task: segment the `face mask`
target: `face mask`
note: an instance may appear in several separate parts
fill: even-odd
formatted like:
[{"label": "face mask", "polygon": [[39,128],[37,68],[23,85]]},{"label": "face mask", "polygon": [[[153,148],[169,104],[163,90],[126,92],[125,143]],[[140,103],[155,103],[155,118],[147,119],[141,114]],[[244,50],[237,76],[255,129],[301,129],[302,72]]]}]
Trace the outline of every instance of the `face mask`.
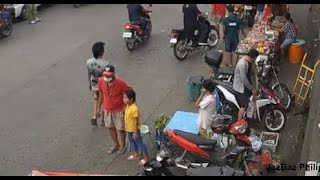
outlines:
[{"label": "face mask", "polygon": [[110,78],[104,77],[104,79],[106,82],[110,82],[114,79],[111,77]]}]

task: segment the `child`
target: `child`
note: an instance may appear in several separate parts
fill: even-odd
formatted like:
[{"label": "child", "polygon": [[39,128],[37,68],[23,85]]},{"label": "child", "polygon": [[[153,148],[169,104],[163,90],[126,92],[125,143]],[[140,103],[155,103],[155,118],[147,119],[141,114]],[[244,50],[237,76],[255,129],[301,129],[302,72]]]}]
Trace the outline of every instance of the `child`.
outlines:
[{"label": "child", "polygon": [[196,102],[195,106],[199,109],[198,124],[200,127],[200,135],[205,138],[207,138],[207,129],[211,127],[211,123],[216,115],[216,102],[214,92],[215,88],[215,84],[209,79],[203,81],[202,86],[201,94],[197,101]]},{"label": "child", "polygon": [[[123,97],[124,102],[126,106],[125,111],[125,129],[128,135],[128,138],[131,146],[134,152],[134,154],[128,157],[128,160],[140,160],[139,165],[143,166],[144,164],[150,160],[147,148],[145,144],[143,143],[142,138],[140,134],[140,116],[139,109],[135,102],[136,100],[136,95],[134,91],[132,90],[128,90],[130,91],[126,91]],[[145,159],[141,159],[140,153],[142,153]]]}]

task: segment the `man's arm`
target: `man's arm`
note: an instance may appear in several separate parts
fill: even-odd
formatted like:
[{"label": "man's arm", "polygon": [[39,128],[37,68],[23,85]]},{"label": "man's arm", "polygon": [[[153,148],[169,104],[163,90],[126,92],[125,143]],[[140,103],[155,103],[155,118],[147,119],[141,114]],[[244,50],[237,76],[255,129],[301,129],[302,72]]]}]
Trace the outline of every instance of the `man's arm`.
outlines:
[{"label": "man's arm", "polygon": [[101,108],[103,103],[103,100],[104,96],[103,98],[102,84],[101,85],[102,82],[100,78],[98,81],[98,88],[99,92],[98,103],[97,113],[101,112]]},{"label": "man's arm", "polygon": [[242,81],[244,83],[245,87],[249,89],[249,90],[253,90],[253,86],[252,85],[247,78],[248,68],[247,66],[243,65],[241,66],[239,66],[239,70]]}]

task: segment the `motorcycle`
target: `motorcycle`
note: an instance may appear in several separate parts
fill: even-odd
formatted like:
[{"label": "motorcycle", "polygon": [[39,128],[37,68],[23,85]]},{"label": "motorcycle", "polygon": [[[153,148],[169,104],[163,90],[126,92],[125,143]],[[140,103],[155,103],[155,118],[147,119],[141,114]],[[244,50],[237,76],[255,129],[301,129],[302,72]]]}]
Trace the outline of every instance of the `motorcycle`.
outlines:
[{"label": "motorcycle", "polygon": [[13,26],[12,22],[12,18],[10,12],[8,11],[3,11],[1,12],[0,13],[0,36],[3,38],[9,37],[12,33]]},{"label": "motorcycle", "polygon": [[[122,37],[125,39],[127,49],[130,51],[133,51],[137,46],[137,45],[142,43],[146,41],[150,38],[152,29],[152,25],[150,16],[148,15],[153,11],[148,10],[143,16],[147,22],[146,25],[146,29],[144,33],[143,30],[141,26],[136,24],[128,23],[125,26],[125,32],[124,32]],[[150,3],[149,8],[152,6]]]},{"label": "motorcycle", "polygon": [[[270,131],[275,132],[279,131],[285,127],[286,121],[285,107],[280,101],[276,93],[272,89],[267,86],[259,85],[259,93],[256,98],[257,98],[255,104],[255,108],[252,113],[254,117],[248,117],[248,110],[245,114],[245,119],[255,119],[256,116],[259,122],[263,121],[266,128]],[[240,107],[236,99],[237,92],[232,89],[234,88],[230,84],[216,80],[215,81],[219,97],[222,103],[221,113],[230,115],[237,119],[237,114],[240,108]],[[251,96],[252,101],[253,96]]]},{"label": "motorcycle", "polygon": [[[205,47],[211,48],[215,47],[218,43],[220,39],[219,31],[217,27],[213,25],[211,25],[209,21],[203,17],[199,17],[199,21],[200,23],[204,23],[208,25],[210,29],[208,38],[207,42],[208,42],[207,46],[202,46],[198,45],[198,42],[194,42],[188,38],[188,36],[184,29],[173,29],[171,32],[170,47],[173,48],[173,52],[176,58],[180,61],[186,59],[189,54],[194,51],[203,49]],[[199,39],[199,30],[195,30],[194,34],[195,38],[193,39]]]},{"label": "motorcycle", "polygon": [[[285,83],[280,83],[277,75],[280,71],[274,64],[274,54],[270,54],[270,57],[265,56],[261,55],[255,60],[255,64],[257,69],[257,74],[261,76],[263,71],[265,71],[263,77],[260,77],[260,82],[263,81],[265,85],[269,85],[273,91],[275,91],[280,99],[280,102],[284,105],[287,112],[290,111],[292,100],[291,92]],[[226,83],[233,84],[234,70],[230,68],[220,68],[223,56],[221,51],[216,50],[212,50],[207,52],[205,56],[205,61],[212,69],[214,73],[211,77],[212,80],[218,80]]]}]

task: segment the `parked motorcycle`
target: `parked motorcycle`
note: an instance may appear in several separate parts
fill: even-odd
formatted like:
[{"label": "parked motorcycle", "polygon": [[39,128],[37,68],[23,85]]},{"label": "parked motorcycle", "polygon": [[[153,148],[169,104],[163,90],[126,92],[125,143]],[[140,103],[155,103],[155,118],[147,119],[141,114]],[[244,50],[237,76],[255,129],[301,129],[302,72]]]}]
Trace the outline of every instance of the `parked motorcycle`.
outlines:
[{"label": "parked motorcycle", "polygon": [[[260,122],[263,121],[266,128],[270,131],[279,131],[285,127],[286,121],[285,107],[280,101],[276,93],[272,89],[267,86],[260,85],[259,92],[258,96],[256,97],[255,108],[253,113],[257,118]],[[232,85],[216,80],[215,79],[215,83],[217,83],[217,88],[219,97],[222,103],[221,113],[231,115],[235,118],[237,118],[237,114],[240,108],[239,104],[236,99],[237,92],[234,91]],[[246,111],[245,119],[247,119],[248,111]]]},{"label": "parked motorcycle", "polygon": [[3,11],[1,12],[0,13],[0,36],[3,38],[9,37],[12,33],[13,26],[12,22],[12,18],[10,12],[8,11]]},{"label": "parked motorcycle", "polygon": [[[260,55],[255,61],[256,66],[257,70],[257,74],[258,78],[260,78],[259,82],[263,82],[265,86],[270,86],[273,91],[275,91],[280,99],[280,102],[284,105],[287,112],[290,110],[292,102],[292,97],[289,89],[286,84],[280,83],[277,75],[279,71],[274,64],[274,54],[270,54],[270,57]],[[234,70],[230,68],[222,68],[220,67],[223,57],[222,51],[215,50],[211,50],[206,53],[205,57],[205,61],[212,69],[214,73],[211,79],[221,81],[226,83],[233,84]]]},{"label": "parked motorcycle", "polygon": [[[199,22],[207,24],[210,28],[209,32],[208,41],[207,39],[208,45],[206,46],[202,46],[198,45],[198,42],[194,42],[188,38],[187,34],[182,27],[182,29],[173,29],[171,32],[172,37],[170,40],[171,47],[173,47],[173,52],[176,58],[180,61],[181,61],[187,58],[187,57],[191,52],[203,49],[206,47],[210,48],[215,47],[218,43],[220,39],[219,31],[217,27],[213,25],[211,25],[209,21],[203,17],[199,17]],[[193,38],[199,40],[199,30],[196,30],[194,33],[195,38]]]},{"label": "parked motorcycle", "polygon": [[[152,29],[152,25],[150,16],[148,15],[153,11],[147,10],[149,11],[142,16],[147,20],[146,29],[144,33],[141,25],[134,24],[130,23],[127,23],[125,26],[125,32],[123,33],[123,37],[125,40],[127,49],[130,51],[132,51],[137,48],[137,45],[142,43],[146,41],[150,38]],[[152,5],[149,5],[149,9],[151,6]]]}]

